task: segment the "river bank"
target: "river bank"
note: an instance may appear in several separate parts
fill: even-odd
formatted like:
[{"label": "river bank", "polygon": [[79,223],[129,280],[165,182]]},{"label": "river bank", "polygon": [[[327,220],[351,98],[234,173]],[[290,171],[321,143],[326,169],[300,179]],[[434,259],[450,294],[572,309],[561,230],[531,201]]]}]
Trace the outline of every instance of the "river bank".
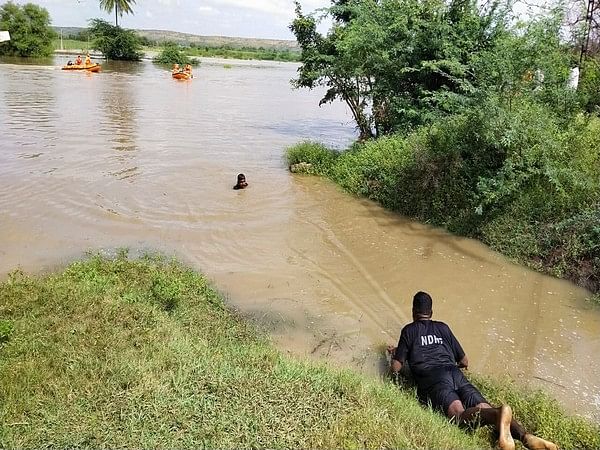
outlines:
[{"label": "river bank", "polygon": [[[228,307],[204,277],[174,261],[152,256],[131,260],[123,250],[115,258],[96,256],[70,265],[62,272],[34,278],[17,271],[0,284],[0,352],[3,362],[0,368],[0,382],[2,397],[0,442],[3,448],[39,448],[51,442],[57,448],[135,447],[140,448],[254,447],[333,448],[362,446],[368,448],[480,448],[490,446],[493,438],[484,428],[473,434],[466,434],[440,416],[419,406],[411,389],[403,389],[348,371],[294,359],[277,352],[259,330]],[[600,430],[586,421],[568,416],[552,401],[539,393],[524,394],[513,387],[480,380],[482,389],[494,402],[511,401],[517,416],[532,431],[557,442],[561,448],[597,448],[600,444]]]},{"label": "river bank", "polygon": [[[583,118],[562,133],[568,137],[564,143],[553,142],[555,146],[563,145],[559,154],[538,155],[533,165],[547,165],[520,175],[506,174],[507,170],[478,172],[477,166],[486,155],[480,148],[482,137],[465,133],[465,122],[471,128],[479,128],[461,116],[438,126],[424,127],[406,136],[392,136],[353,145],[341,152],[314,142],[306,142],[290,147],[287,152],[287,161],[292,172],[325,176],[340,185],[348,192],[375,200],[387,208],[417,220],[443,227],[456,234],[478,239],[517,262],[544,273],[569,280],[593,292],[591,299],[600,303],[600,228],[600,206],[597,202],[600,182],[595,166],[600,163],[596,130],[600,127],[600,120],[593,117]],[[462,143],[463,148],[451,140],[450,135]],[[516,164],[515,172],[527,170]]]},{"label": "river bank", "polygon": [[[401,327],[410,320],[410,300],[417,290],[425,290],[434,296],[436,317],[450,324],[469,355],[473,372],[494,376],[507,375],[524,384],[547,391],[572,413],[581,413],[600,423],[600,369],[596,357],[600,352],[600,314],[584,300],[590,293],[569,283],[515,265],[475,240],[465,239],[387,211],[373,202],[348,195],[327,179],[290,175],[282,158],[284,149],[303,139],[319,140],[334,148],[345,148],[355,137],[342,104],[317,105],[322,92],[291,90],[289,80],[295,76],[296,65],[265,62],[265,67],[204,64],[195,70],[196,83],[174,83],[168,70],[147,61],[139,63],[106,61],[99,76],[70,73],[56,69],[60,62],[11,61],[0,65],[0,93],[8,101],[0,103],[0,210],[8,212],[0,223],[0,279],[17,266],[32,273],[50,271],[82,256],[87,249],[108,248],[155,249],[176,256],[212,279],[235,307],[262,322],[280,349],[300,357],[327,361],[377,377],[381,365],[375,349],[397,341]],[[244,172],[251,186],[242,192],[231,189],[238,173]]]}]

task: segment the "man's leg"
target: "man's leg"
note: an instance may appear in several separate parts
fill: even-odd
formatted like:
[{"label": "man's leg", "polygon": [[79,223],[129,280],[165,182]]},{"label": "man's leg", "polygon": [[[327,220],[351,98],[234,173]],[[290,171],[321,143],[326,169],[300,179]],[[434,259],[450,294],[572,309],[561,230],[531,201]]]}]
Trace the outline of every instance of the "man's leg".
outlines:
[{"label": "man's leg", "polygon": [[[507,417],[505,416],[503,425],[504,435],[509,428],[511,437],[522,442],[525,447],[531,450],[558,450],[558,448],[554,443],[545,440],[527,432],[521,424],[512,418],[512,412],[508,428],[506,423]],[[479,407],[479,412],[482,422],[489,424],[493,424],[497,422],[489,422],[489,420],[497,420],[497,414],[502,415],[502,408],[509,407],[505,406],[498,408],[494,408],[487,403],[480,403],[473,408],[469,408],[462,413],[461,420],[472,421],[478,417],[476,411]],[[500,434],[499,442],[500,448],[504,448],[501,443],[503,432],[498,424],[498,430]],[[512,446],[514,447],[514,440]]]},{"label": "man's leg", "polygon": [[[551,442],[539,438],[527,432],[523,426],[512,418],[512,411],[509,415],[507,409],[497,408],[492,408],[476,387],[471,384],[460,370],[456,369],[453,373],[453,382],[459,387],[457,391],[460,399],[466,410],[463,414],[464,420],[469,421],[476,419],[478,413],[483,423],[489,424],[496,424],[500,433],[499,443],[503,442],[510,446],[510,436],[521,441],[527,449],[536,450],[556,450],[557,446]],[[510,415],[512,419],[506,419]]]},{"label": "man's leg", "polygon": [[494,425],[499,433],[498,445],[501,450],[515,450],[515,444],[511,434],[512,414],[510,406],[506,405],[496,408],[486,403],[481,403],[476,406],[465,409],[460,400],[456,400],[450,404],[447,413],[448,416],[457,420],[460,425],[471,424],[479,420],[483,425]]},{"label": "man's leg", "polygon": [[521,441],[525,447],[531,450],[558,450],[558,446],[551,442],[538,437],[530,433],[526,433],[521,440]]}]

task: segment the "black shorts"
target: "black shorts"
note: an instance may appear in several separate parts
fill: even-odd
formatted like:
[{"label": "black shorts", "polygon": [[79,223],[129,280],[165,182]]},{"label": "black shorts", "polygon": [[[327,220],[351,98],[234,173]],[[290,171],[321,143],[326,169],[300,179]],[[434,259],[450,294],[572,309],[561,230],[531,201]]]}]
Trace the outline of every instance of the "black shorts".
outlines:
[{"label": "black shorts", "polygon": [[455,366],[450,366],[437,369],[427,374],[427,376],[417,378],[418,382],[417,394],[421,402],[441,411],[446,414],[451,403],[457,400],[461,401],[465,409],[476,406],[481,403],[489,403],[482,395],[465,377],[460,369]]}]

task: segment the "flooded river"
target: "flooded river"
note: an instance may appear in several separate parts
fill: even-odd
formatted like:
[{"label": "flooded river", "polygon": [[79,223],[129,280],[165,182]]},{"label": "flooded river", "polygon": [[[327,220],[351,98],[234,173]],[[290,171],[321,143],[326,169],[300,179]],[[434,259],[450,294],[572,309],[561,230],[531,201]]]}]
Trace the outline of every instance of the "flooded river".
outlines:
[{"label": "flooded river", "polygon": [[[292,91],[289,81],[297,68],[294,64],[204,63],[192,82],[178,82],[150,63],[105,65],[101,74],[65,73],[49,63],[24,65],[5,61],[0,66],[0,277],[18,266],[33,272],[52,270],[91,249],[108,248],[155,249],[177,255],[207,274],[233,305],[265,326],[283,349],[295,354],[325,359],[375,374],[380,370],[382,344],[396,343],[401,327],[409,321],[412,295],[419,289],[433,294],[435,318],[449,323],[469,356],[472,370],[488,374],[508,374],[531,385],[544,388],[572,410],[578,408],[600,422],[600,312],[584,301],[589,293],[569,283],[540,275],[513,264],[475,241],[456,237],[387,212],[370,202],[351,197],[324,179],[291,175],[282,160],[283,148],[308,137],[341,148],[354,138],[353,126],[343,104],[318,107],[320,92]],[[251,186],[245,191],[232,191],[238,171],[245,173]]]}]

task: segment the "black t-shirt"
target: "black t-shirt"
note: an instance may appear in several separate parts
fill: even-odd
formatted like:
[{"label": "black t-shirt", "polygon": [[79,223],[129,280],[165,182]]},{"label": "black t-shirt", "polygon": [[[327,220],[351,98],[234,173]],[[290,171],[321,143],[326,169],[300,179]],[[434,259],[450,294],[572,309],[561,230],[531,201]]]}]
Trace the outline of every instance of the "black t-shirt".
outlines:
[{"label": "black t-shirt", "polygon": [[430,320],[418,320],[407,325],[402,329],[398,345],[393,359],[403,363],[407,360],[415,377],[427,377],[436,369],[449,366],[455,366],[466,354],[446,323]]}]

